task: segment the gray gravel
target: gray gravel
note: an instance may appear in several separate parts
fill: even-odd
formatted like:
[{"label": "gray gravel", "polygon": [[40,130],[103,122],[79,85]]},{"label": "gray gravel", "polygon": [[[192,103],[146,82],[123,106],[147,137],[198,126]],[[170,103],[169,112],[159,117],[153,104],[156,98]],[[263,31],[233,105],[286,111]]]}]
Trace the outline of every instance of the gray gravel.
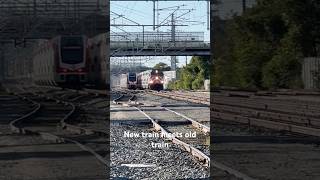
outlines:
[{"label": "gray gravel", "polygon": [[[152,148],[150,144],[151,141],[161,143],[164,139],[156,138],[127,138],[123,137],[124,131],[137,132],[151,132],[150,127],[142,126],[119,126],[111,125],[111,135],[110,139],[111,143],[111,177],[116,178],[143,179],[187,179],[191,178],[196,179],[208,179],[209,175],[209,169],[205,168],[194,159],[188,153],[183,151],[175,145],[170,143],[169,148]],[[121,164],[155,164],[155,167],[141,168],[136,168],[121,166]]]}]

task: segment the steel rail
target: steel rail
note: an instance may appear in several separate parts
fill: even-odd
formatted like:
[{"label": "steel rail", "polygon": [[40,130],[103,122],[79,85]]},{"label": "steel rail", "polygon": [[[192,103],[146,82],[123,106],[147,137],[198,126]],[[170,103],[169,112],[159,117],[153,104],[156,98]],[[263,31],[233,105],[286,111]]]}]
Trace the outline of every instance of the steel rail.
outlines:
[{"label": "steel rail", "polygon": [[176,114],[177,115],[182,117],[190,121],[194,127],[198,128],[199,129],[205,133],[210,133],[210,127],[204,125],[199,122],[188,117],[182,114],[168,108],[164,107],[161,108],[164,108],[166,110]]},{"label": "steel rail", "polygon": [[212,165],[217,168],[227,172],[230,174],[231,174],[237,177],[238,178],[245,180],[255,180],[254,178],[250,177],[247,175],[240,172],[236,170],[226,166],[216,161],[212,161],[211,164]]},{"label": "steel rail", "polygon": [[[210,167],[212,164],[212,166],[227,172],[228,173],[238,178],[245,180],[255,180],[255,179],[250,177],[247,175],[240,172],[236,170],[226,166],[216,161],[211,161],[209,157],[202,152],[196,148],[180,140],[175,137],[170,137],[169,135],[169,140],[170,140],[174,143],[179,145],[182,146],[184,150],[191,153],[194,157],[198,158],[201,162],[204,162],[204,164],[206,167]],[[164,134],[169,134],[164,128],[160,126],[157,122],[144,112],[140,109],[136,107],[133,107],[136,109],[149,119],[152,123],[154,127],[157,131],[159,131]]]},{"label": "steel rail", "polygon": [[170,98],[170,99],[186,101],[199,104],[210,105],[210,99],[201,97],[194,96],[183,94],[183,95],[175,93],[165,92],[159,92],[149,91],[145,91],[154,95]]},{"label": "steel rail", "polygon": [[124,97],[124,94],[121,94],[119,97],[115,98],[112,102],[115,104],[119,104],[119,102],[118,101]]},{"label": "steel rail", "polygon": [[302,116],[292,114],[288,114],[284,112],[283,113],[270,111],[266,110],[259,110],[241,107],[232,106],[216,104],[212,107],[212,110],[218,112],[235,113],[241,115],[241,114],[247,116],[265,119],[270,119],[275,121],[279,121],[286,122],[303,126],[310,127],[320,127],[320,119],[314,117]]},{"label": "steel rail", "polygon": [[137,107],[133,107],[145,116],[152,122],[153,126],[156,130],[161,132],[163,134],[170,140],[175,144],[182,146],[184,150],[185,150],[190,153],[195,157],[199,159],[199,161],[204,163],[204,166],[209,167],[210,167],[210,157],[205,154],[196,148],[182,141],[175,137],[170,135],[166,130],[153,119],[139,108]]},{"label": "steel rail", "polygon": [[[46,132],[33,131],[22,128],[16,126],[16,123],[20,122],[24,120],[34,114],[40,109],[41,105],[41,104],[34,101],[37,105],[37,108],[31,112],[26,115],[11,122],[10,124],[12,131],[17,132],[23,134],[30,133],[39,135],[42,139],[46,140],[55,141],[56,143],[60,143],[71,142],[75,144],[82,149],[92,154],[98,161],[107,166],[110,164],[101,156],[102,155],[97,154],[94,150],[87,146],[86,146],[79,142],[68,138],[63,138],[54,134]],[[75,108],[74,104],[63,101],[56,99],[55,100],[63,103],[66,105],[70,105],[72,108],[67,115],[64,116],[60,122],[61,125],[63,129],[74,131],[77,129],[81,129],[83,131],[88,132],[92,132],[97,135],[101,136],[101,134],[107,134],[106,132],[98,131],[87,130],[87,129],[71,125],[65,122],[75,111],[76,107]],[[23,97],[27,100],[29,98]],[[53,99],[50,96],[49,99]],[[33,100],[28,100],[31,101]]]},{"label": "steel rail", "polygon": [[256,126],[263,127],[271,129],[280,130],[284,130],[290,132],[308,135],[320,137],[320,129],[313,128],[295,125],[286,123],[260,119],[249,117],[245,117],[240,115],[236,115],[228,113],[224,113],[213,111],[210,116],[216,119],[233,121],[233,122],[237,122],[251,126]]},{"label": "steel rail", "polygon": [[26,132],[24,128],[21,128],[17,126],[18,123],[27,118],[30,117],[40,110],[41,106],[41,104],[34,101],[28,98],[20,96],[21,95],[15,95],[22,99],[30,102],[35,105],[36,105],[36,108],[35,108],[31,111],[23,116],[16,119],[10,122],[9,126],[10,126],[11,131],[15,132],[16,133],[22,134],[26,134]]}]

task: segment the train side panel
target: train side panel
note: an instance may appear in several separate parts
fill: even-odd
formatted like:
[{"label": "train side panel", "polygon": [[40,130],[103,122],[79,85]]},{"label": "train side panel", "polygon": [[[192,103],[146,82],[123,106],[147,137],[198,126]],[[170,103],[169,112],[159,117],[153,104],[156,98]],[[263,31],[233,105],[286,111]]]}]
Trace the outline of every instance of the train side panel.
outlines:
[{"label": "train side panel", "polygon": [[147,70],[147,71],[140,72],[138,75],[138,87],[141,89],[148,89],[148,83],[150,78],[151,72],[151,70]]},{"label": "train side panel", "polygon": [[127,74],[121,74],[120,77],[120,88],[127,89],[128,87],[128,81]]},{"label": "train side panel", "polygon": [[107,33],[105,33],[97,36],[91,39],[90,54],[91,62],[89,66],[90,66],[89,77],[89,84],[96,87],[105,89],[109,89],[110,84],[109,75],[109,60],[107,44]]}]

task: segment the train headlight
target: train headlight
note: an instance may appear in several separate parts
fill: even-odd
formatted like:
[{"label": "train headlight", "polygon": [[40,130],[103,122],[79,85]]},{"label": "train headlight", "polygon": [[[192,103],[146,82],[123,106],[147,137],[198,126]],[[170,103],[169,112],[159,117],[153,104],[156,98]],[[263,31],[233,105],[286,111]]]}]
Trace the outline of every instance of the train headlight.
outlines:
[{"label": "train headlight", "polygon": [[161,83],[164,83],[164,81],[161,81]]},{"label": "train headlight", "polygon": [[156,76],[156,80],[160,79],[158,78],[160,77]]},{"label": "train headlight", "polygon": [[149,83],[152,84],[153,82],[154,81],[150,80]]}]

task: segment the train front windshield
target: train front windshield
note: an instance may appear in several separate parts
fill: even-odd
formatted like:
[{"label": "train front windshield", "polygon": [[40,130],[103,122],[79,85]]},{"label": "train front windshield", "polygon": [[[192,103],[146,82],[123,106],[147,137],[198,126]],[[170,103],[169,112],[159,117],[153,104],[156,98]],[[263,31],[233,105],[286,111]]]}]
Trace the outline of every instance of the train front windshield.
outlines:
[{"label": "train front windshield", "polygon": [[132,81],[136,81],[136,74],[134,73],[129,73],[128,80],[132,82]]},{"label": "train front windshield", "polygon": [[63,63],[70,64],[75,64],[82,63],[83,61],[84,54],[83,53],[84,50],[83,45],[84,45],[82,36],[81,38],[80,36],[77,37],[61,37],[61,60]]}]

